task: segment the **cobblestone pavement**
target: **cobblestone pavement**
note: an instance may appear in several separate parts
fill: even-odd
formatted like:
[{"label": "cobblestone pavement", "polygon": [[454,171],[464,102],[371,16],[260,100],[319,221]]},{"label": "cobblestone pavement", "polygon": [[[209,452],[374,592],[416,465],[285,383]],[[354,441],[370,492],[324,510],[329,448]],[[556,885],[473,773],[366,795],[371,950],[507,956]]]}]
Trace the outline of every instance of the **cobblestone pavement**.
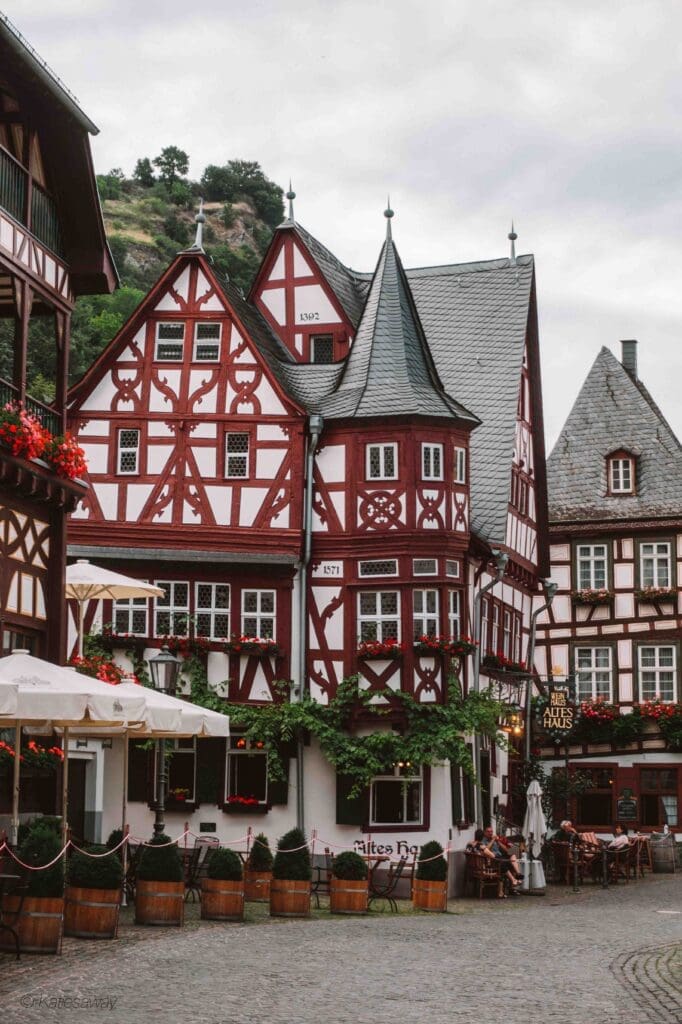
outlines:
[{"label": "cobblestone pavement", "polygon": [[265,908],[249,904],[247,924],[197,923],[195,907],[184,930],[137,928],[125,920],[118,942],[65,940],[62,957],[23,957],[19,964],[0,954],[0,1021],[4,1024],[107,1021],[113,1024],[146,1024],[162,1016],[171,1024],[185,1020],[198,1024],[467,1024],[487,1019],[512,1024],[650,1024],[679,1024],[682,1020],[682,876],[654,876],[606,891],[587,885],[580,894],[552,886],[546,896],[510,900],[452,901],[449,915],[371,913],[367,918],[332,919],[324,911],[309,921],[269,920]]}]

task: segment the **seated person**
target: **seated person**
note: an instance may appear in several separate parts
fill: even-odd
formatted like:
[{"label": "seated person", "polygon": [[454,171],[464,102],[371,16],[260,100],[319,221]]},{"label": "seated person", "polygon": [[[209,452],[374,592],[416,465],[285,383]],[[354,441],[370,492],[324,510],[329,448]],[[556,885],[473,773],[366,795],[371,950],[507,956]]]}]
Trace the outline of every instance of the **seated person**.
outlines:
[{"label": "seated person", "polygon": [[628,848],[630,844],[627,827],[620,825],[618,822],[614,827],[614,839],[609,842],[607,846],[608,851],[614,852]]},{"label": "seated person", "polygon": [[577,831],[570,820],[565,820],[560,823],[560,829],[551,837],[553,841],[568,843],[572,843],[577,842],[579,838]]},{"label": "seated person", "polygon": [[484,831],[483,839],[479,843],[481,849],[501,862],[503,870],[515,889],[522,879],[517,859],[510,851],[509,844],[501,837],[496,835],[492,827],[488,826]]}]

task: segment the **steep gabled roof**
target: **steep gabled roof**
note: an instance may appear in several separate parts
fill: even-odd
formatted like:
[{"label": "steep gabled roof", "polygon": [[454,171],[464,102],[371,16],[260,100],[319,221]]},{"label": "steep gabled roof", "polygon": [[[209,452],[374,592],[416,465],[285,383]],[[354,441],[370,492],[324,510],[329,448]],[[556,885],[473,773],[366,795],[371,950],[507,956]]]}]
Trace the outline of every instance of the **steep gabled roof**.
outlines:
[{"label": "steep gabled roof", "polygon": [[317,408],[328,419],[348,418],[414,416],[459,418],[474,426],[479,420],[446,392],[438,376],[397,251],[389,234],[383,246],[354,342],[334,392],[320,402]]},{"label": "steep gabled roof", "polygon": [[[672,516],[682,519],[682,447],[644,385],[627,371],[607,347],[602,347],[582,387],[548,461],[548,488],[550,500],[550,522],[635,520]],[[606,456],[620,449],[630,450],[637,455],[636,480],[636,496],[607,496],[607,473]]]},{"label": "steep gabled roof", "polygon": [[[490,542],[501,543],[505,539],[519,392],[524,351],[531,312],[534,286],[534,261],[532,255],[518,256],[515,266],[508,259],[408,270],[407,276],[434,361],[444,386],[480,418],[482,424],[472,433],[470,444],[472,529]],[[541,431],[542,423],[535,422],[535,429]]]}]

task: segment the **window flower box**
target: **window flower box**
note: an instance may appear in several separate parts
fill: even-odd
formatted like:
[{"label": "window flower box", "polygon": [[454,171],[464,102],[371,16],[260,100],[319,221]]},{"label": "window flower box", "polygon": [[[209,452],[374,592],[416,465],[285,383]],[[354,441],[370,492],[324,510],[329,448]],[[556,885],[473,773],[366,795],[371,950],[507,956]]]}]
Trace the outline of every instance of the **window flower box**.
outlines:
[{"label": "window flower box", "polygon": [[444,654],[455,657],[461,657],[473,652],[477,645],[467,637],[455,638],[447,636],[433,636],[423,635],[414,642],[414,650],[416,654],[425,655]]},{"label": "window flower box", "polygon": [[258,801],[255,797],[244,797],[235,795],[229,797],[223,806],[224,813],[231,814],[266,814],[269,809],[268,803]]},{"label": "window flower box", "polygon": [[483,659],[481,667],[485,670],[491,670],[497,672],[510,672],[523,673],[528,671],[526,664],[524,661],[516,662],[505,656],[501,651],[494,654],[486,654]]},{"label": "window flower box", "polygon": [[73,436],[68,432],[62,435],[53,435],[44,427],[37,417],[27,412],[18,401],[6,404],[0,411],[0,443],[8,447],[13,455],[29,459],[42,459],[58,475],[67,479],[81,479],[88,470],[84,452]]},{"label": "window flower box", "polygon": [[186,657],[193,655],[201,656],[207,654],[210,648],[210,642],[208,638],[196,636],[194,637],[170,635],[158,638],[162,645],[166,644],[172,654]]},{"label": "window flower box", "polygon": [[112,629],[105,626],[101,634],[91,634],[96,643],[100,648],[111,652],[115,649],[123,649],[134,650],[139,653],[148,645],[149,641],[147,637],[126,633],[115,633]]},{"label": "window flower box", "polygon": [[573,592],[571,596],[572,603],[593,606],[610,605],[613,601],[614,596],[612,592],[606,589],[581,589]]},{"label": "window flower box", "polygon": [[647,602],[649,603],[663,601],[674,602],[677,598],[677,590],[674,588],[658,587],[651,586],[640,588],[635,590],[635,597],[638,602]]},{"label": "window flower box", "polygon": [[358,647],[357,653],[358,657],[364,660],[387,659],[396,659],[401,658],[405,650],[405,644],[393,638],[384,641],[374,640],[361,642]]},{"label": "window flower box", "polygon": [[233,636],[230,640],[225,643],[225,650],[232,653],[265,657],[279,657],[282,653],[279,646],[275,640],[271,638],[264,638],[244,636]]}]

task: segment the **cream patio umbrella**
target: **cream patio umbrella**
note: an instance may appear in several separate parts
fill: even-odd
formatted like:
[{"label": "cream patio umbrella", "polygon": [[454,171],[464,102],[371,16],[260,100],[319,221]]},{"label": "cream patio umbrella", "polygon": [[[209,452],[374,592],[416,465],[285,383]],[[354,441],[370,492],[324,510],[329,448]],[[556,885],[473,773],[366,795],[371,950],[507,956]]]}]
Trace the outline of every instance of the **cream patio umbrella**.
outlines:
[{"label": "cream patio umbrella", "polygon": [[164,595],[163,589],[105,568],[92,564],[87,559],[81,559],[66,567],[65,598],[77,600],[79,605],[78,626],[78,653],[81,657],[83,653],[84,625],[84,614],[85,606],[89,601],[106,599],[121,600],[144,597],[160,597]]},{"label": "cream patio umbrella", "polygon": [[[540,856],[543,838],[547,830],[546,820],[542,808],[542,790],[538,781],[534,779],[530,783],[527,790],[527,806],[523,826],[523,833],[526,838],[529,850],[535,859]],[[532,842],[528,841],[532,835]]]},{"label": "cream patio umbrella", "polygon": [[[32,656],[26,651],[18,650],[0,660],[0,694],[6,689],[15,691],[16,699],[14,710],[8,713],[0,713],[0,727],[15,727],[15,753],[20,751],[22,726],[58,726],[64,728],[63,749],[67,753],[69,728],[80,724],[99,730],[133,726],[144,721],[145,705],[144,692],[141,687],[138,694],[119,693],[117,687]],[[18,823],[20,759],[17,755],[14,760],[13,795],[11,827],[11,841],[16,842]],[[68,753],[65,757],[62,784],[63,833],[66,834],[68,805]],[[0,696],[0,708],[4,700]]]}]

